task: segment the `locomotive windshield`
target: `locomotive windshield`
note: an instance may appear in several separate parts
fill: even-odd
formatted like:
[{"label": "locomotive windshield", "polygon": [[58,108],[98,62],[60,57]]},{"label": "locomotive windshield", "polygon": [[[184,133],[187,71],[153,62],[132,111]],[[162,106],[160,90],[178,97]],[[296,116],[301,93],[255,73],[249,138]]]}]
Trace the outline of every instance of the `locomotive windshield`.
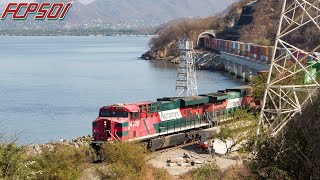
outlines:
[{"label": "locomotive windshield", "polygon": [[128,112],[112,111],[107,111],[103,110],[102,112],[101,110],[99,116],[102,117],[128,117]]}]

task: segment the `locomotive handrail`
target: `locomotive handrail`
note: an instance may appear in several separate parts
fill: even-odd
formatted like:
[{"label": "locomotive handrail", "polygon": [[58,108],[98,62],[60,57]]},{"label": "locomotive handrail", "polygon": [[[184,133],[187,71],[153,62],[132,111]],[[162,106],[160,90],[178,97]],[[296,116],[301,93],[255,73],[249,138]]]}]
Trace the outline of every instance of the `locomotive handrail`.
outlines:
[{"label": "locomotive handrail", "polygon": [[117,134],[117,130],[115,130],[115,136],[120,140],[121,140],[119,136]]},{"label": "locomotive handrail", "polygon": [[109,131],[111,130],[107,130],[108,133],[118,142],[118,141],[115,136],[113,136],[111,132]]}]

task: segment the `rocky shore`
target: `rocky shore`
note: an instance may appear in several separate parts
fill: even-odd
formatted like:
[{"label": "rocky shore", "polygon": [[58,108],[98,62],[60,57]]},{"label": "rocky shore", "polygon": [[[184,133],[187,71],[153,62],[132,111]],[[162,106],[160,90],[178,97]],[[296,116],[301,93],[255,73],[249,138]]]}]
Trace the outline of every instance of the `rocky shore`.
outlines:
[{"label": "rocky shore", "polygon": [[[219,53],[211,51],[209,51],[195,50],[194,55],[195,60],[197,69],[212,70],[224,70],[224,66]],[[158,55],[154,55],[150,54],[150,51],[147,52],[140,57],[145,60],[165,61],[171,63],[179,64],[179,57],[171,56],[158,58],[154,59],[154,57],[159,57]]]},{"label": "rocky shore", "polygon": [[66,140],[62,139],[60,141],[48,143],[42,144],[32,144],[27,146],[27,154],[30,155],[41,154],[43,150],[51,150],[53,149],[55,145],[57,145],[62,144],[60,145],[74,146],[75,148],[84,147],[89,147],[90,145],[91,139],[91,135],[87,135],[89,136],[84,136],[76,138],[70,140]]}]

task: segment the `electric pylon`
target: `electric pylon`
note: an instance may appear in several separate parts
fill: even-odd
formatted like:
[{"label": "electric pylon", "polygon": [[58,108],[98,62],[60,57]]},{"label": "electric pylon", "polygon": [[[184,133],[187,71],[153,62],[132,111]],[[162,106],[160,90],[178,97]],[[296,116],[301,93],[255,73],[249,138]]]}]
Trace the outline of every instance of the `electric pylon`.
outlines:
[{"label": "electric pylon", "polygon": [[313,99],[320,87],[318,78],[319,76],[319,64],[320,60],[317,51],[319,51],[320,44],[316,45],[313,47],[301,47],[299,42],[294,42],[292,37],[299,35],[299,32],[303,31],[307,28],[313,27],[312,33],[320,34],[320,26],[319,22],[320,12],[319,6],[320,0],[283,0],[283,5],[278,29],[276,37],[275,46],[268,76],[267,83],[262,106],[261,114],[259,120],[257,133],[258,135],[263,131],[275,135],[298,113],[301,113],[302,107]]}]

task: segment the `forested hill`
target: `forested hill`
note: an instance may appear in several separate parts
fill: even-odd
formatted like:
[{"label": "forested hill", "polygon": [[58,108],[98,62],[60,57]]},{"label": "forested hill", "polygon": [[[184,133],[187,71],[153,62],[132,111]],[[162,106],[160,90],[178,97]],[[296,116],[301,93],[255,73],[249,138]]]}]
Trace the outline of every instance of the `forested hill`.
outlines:
[{"label": "forested hill", "polygon": [[[187,37],[195,42],[199,34],[204,31],[209,29],[220,30],[218,37],[223,39],[243,41],[244,42],[254,42],[255,44],[266,45],[273,45],[274,43],[280,17],[281,9],[283,2],[282,0],[261,0],[257,1],[247,0],[242,0],[233,4],[222,13],[220,15],[197,19],[187,20],[177,23],[173,23],[160,27],[157,31],[158,36],[152,38],[149,44],[150,46],[150,51],[145,55],[152,59],[157,59],[172,56],[177,56],[177,41],[181,38]],[[289,41],[299,43],[301,48],[306,49],[316,45],[320,44],[320,34],[315,27],[310,27],[306,26],[300,31],[287,38],[291,40]]]}]

